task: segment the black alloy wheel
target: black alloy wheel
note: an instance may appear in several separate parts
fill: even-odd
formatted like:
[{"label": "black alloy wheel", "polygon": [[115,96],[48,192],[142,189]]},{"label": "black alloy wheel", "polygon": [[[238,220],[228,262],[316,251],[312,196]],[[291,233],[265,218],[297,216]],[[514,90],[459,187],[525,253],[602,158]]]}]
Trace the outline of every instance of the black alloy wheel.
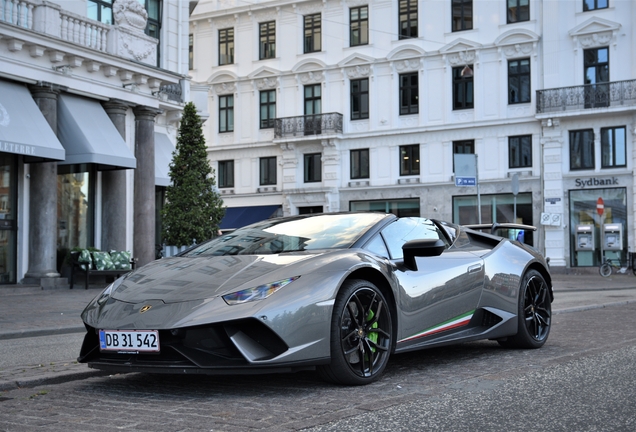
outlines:
[{"label": "black alloy wheel", "polygon": [[392,324],[390,308],[380,290],[371,282],[363,280],[352,280],[345,283],[335,302],[332,320],[331,339],[331,364],[320,367],[319,372],[323,378],[339,384],[354,385],[363,385],[374,381],[381,375],[387,364],[392,348]]},{"label": "black alloy wheel", "polygon": [[519,325],[517,334],[504,340],[498,341],[502,346],[516,348],[539,348],[544,345],[548,337],[551,326],[551,302],[552,300],[549,287],[542,275],[537,270],[530,270],[525,275],[522,281],[521,290],[519,297],[518,310]]}]

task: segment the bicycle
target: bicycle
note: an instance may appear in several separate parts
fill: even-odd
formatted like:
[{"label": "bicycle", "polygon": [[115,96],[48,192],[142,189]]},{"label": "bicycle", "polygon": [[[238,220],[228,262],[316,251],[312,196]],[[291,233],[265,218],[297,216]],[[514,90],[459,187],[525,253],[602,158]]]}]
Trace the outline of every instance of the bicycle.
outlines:
[{"label": "bicycle", "polygon": [[636,255],[631,253],[630,254],[627,264],[623,266],[621,261],[617,259],[604,258],[604,261],[599,268],[599,272],[602,277],[608,277],[613,273],[613,269],[619,273],[623,274],[627,273],[630,268],[636,277],[636,265],[635,267],[634,262]]}]

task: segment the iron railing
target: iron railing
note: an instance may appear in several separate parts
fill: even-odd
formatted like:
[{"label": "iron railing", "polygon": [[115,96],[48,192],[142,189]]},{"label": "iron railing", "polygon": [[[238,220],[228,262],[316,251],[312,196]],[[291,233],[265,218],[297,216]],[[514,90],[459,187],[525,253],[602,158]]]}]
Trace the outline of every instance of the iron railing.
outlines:
[{"label": "iron railing", "polygon": [[342,133],[343,129],[343,115],[339,113],[327,113],[321,114],[281,118],[276,118],[274,130],[275,138],[292,137],[297,137],[328,134],[338,133]]},{"label": "iron railing", "polygon": [[536,99],[537,109],[537,113],[544,113],[606,107],[631,106],[636,105],[636,80],[621,81],[601,83],[542,90],[538,90]]},{"label": "iron railing", "polygon": [[164,93],[169,100],[179,102],[183,102],[182,91],[182,87],[180,83],[173,83],[171,84],[165,84],[161,86],[159,92]]}]

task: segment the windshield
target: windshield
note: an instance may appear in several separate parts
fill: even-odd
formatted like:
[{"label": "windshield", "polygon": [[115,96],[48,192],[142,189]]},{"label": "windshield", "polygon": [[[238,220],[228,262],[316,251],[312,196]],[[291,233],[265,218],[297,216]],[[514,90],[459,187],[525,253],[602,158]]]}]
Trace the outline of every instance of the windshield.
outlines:
[{"label": "windshield", "polygon": [[325,249],[348,248],[357,240],[371,227],[387,215],[381,213],[349,213],[345,214],[323,214],[306,217],[273,219],[250,225],[212,240],[192,249],[183,255],[191,257],[203,256],[276,254],[288,252]]}]

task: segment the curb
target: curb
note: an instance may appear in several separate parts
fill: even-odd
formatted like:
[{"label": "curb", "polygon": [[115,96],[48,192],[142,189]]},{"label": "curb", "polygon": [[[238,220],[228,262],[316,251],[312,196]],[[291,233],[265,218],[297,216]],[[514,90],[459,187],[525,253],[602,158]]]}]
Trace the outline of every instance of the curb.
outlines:
[{"label": "curb", "polygon": [[37,386],[58,384],[95,377],[109,375],[110,373],[103,371],[88,369],[88,366],[84,364],[77,364],[78,370],[80,367],[84,370],[57,372],[48,372],[40,376],[34,377],[27,377],[10,380],[4,380],[0,381],[0,391],[7,391],[22,388],[32,388]]},{"label": "curb", "polygon": [[55,328],[41,329],[29,329],[12,331],[0,332],[0,340],[4,340],[13,339],[34,337],[56,335],[74,333],[81,333],[86,332],[86,328],[82,326],[76,327]]}]

